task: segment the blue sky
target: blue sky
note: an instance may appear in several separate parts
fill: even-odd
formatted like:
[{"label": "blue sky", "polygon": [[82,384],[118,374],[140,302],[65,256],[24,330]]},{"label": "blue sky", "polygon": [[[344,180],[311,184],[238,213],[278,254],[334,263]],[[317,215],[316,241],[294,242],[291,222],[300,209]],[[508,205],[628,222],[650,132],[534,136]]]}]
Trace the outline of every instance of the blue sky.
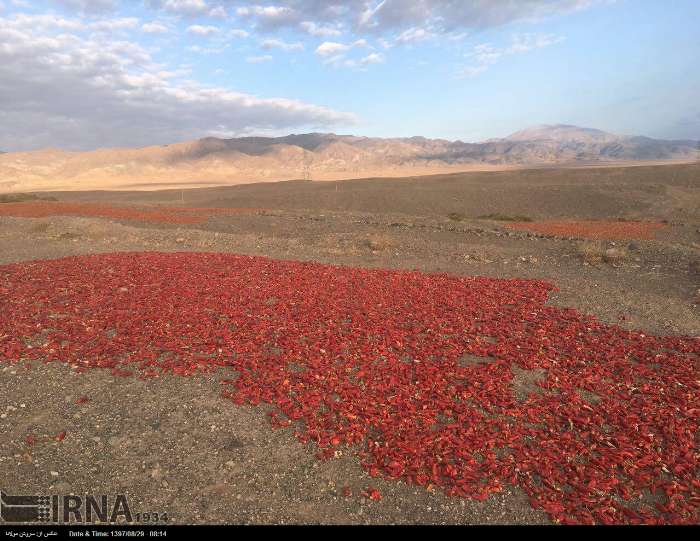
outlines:
[{"label": "blue sky", "polygon": [[239,0],[0,0],[0,150],[28,150],[50,146],[70,149],[161,144],[207,136],[270,135],[309,131],[328,131],[385,137],[418,135],[473,141],[502,136],[531,125],[563,123],[651,137],[700,139],[700,2],[689,0],[667,2],[636,0],[273,0],[266,2]]}]

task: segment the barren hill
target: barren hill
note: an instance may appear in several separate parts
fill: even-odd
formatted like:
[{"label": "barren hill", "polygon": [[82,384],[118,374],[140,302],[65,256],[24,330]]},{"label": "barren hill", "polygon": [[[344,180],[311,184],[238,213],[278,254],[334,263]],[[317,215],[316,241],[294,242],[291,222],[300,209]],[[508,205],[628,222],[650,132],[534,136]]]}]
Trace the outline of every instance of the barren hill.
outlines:
[{"label": "barren hill", "polygon": [[86,152],[72,152],[53,149],[29,152],[7,153],[0,155],[0,192],[90,189],[147,189],[200,185],[226,185],[305,178],[324,180],[377,176],[406,176],[480,169],[500,169],[523,166],[632,161],[696,160],[700,146],[697,141],[670,141],[639,137],[621,136],[593,129],[566,125],[530,127],[504,138],[475,143],[418,137],[385,139],[320,133],[294,134],[282,137],[246,137],[229,139],[207,138],[175,144],[134,149],[103,149]]}]

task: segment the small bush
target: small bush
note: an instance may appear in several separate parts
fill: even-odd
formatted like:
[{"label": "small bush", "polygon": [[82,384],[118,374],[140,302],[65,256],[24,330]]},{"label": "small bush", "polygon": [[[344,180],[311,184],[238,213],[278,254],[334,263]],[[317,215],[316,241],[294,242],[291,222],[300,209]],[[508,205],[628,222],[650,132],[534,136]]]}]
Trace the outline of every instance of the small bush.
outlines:
[{"label": "small bush", "polygon": [[578,253],[584,263],[591,264],[598,264],[602,262],[605,250],[600,243],[592,242],[583,242],[578,245]]},{"label": "small bush", "polygon": [[450,220],[457,221],[463,221],[467,218],[464,214],[457,212],[452,212],[447,215]]},{"label": "small bush", "polygon": [[629,258],[629,253],[627,249],[623,247],[611,247],[606,249],[603,243],[598,242],[586,241],[578,244],[578,254],[585,263],[593,265],[604,262],[614,266],[619,265]]},{"label": "small bush", "polygon": [[364,245],[368,248],[373,251],[383,251],[388,249],[393,246],[393,242],[388,236],[384,235],[371,235],[364,241]]},{"label": "small bush", "polygon": [[603,255],[603,260],[607,263],[613,265],[618,265],[622,263],[628,259],[629,253],[627,249],[623,247],[614,247],[606,249]]}]

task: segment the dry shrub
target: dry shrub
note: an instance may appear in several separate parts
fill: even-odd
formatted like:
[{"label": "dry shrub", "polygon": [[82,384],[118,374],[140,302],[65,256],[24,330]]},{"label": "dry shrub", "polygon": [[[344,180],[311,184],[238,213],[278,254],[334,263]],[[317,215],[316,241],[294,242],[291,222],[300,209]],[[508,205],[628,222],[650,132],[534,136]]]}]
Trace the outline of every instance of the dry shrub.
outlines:
[{"label": "dry shrub", "polygon": [[588,264],[594,265],[604,262],[611,265],[616,266],[621,264],[629,258],[629,253],[627,249],[623,247],[614,247],[606,248],[603,243],[590,241],[583,241],[578,246],[578,253],[583,261]]},{"label": "dry shrub", "polygon": [[394,243],[391,238],[386,235],[376,234],[378,235],[372,235],[365,239],[364,244],[366,247],[373,251],[383,251],[388,249],[392,247]]},{"label": "dry shrub", "polygon": [[629,253],[627,249],[623,247],[614,247],[612,248],[608,248],[604,253],[603,258],[605,262],[614,266],[621,264],[629,258]]},{"label": "dry shrub", "polygon": [[605,249],[600,243],[586,241],[578,244],[578,253],[584,263],[591,264],[600,264],[603,260]]}]

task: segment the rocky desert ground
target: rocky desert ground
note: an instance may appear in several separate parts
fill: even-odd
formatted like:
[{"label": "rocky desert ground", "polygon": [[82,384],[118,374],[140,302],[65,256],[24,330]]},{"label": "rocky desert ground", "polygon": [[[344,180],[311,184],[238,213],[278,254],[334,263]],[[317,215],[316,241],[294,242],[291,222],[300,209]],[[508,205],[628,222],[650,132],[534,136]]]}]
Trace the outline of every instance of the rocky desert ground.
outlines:
[{"label": "rocky desert ground", "polygon": [[[543,305],[595,316],[602,334],[610,328],[680,341],[669,366],[683,358],[687,369],[697,374],[697,342],[700,332],[700,165],[696,164],[461,173],[423,177],[316,182],[298,181],[183,190],[52,192],[5,195],[0,207],[0,303],[31,320],[35,316],[27,306],[42,297],[41,291],[61,291],[61,281],[79,270],[57,271],[23,300],[23,287],[44,274],[18,265],[87,255],[131,253],[224,253],[365,269],[415,270],[432,275],[545,281],[556,288]],[[698,386],[678,390],[687,402],[670,409],[685,433],[656,435],[664,442],[654,451],[677,461],[678,470],[659,464],[659,491],[645,491],[649,482],[634,476],[645,464],[619,474],[631,483],[628,500],[612,487],[591,490],[590,508],[561,511],[556,490],[538,502],[536,483],[504,480],[483,499],[447,495],[450,481],[412,482],[364,467],[356,454],[367,441],[339,445],[330,459],[318,460],[319,443],[302,441],[291,427],[272,428],[269,413],[277,410],[270,402],[238,405],[223,396],[220,380],[231,377],[229,364],[185,378],[170,372],[155,377],[125,376],[97,367],[82,371],[78,362],[42,362],[33,352],[6,347],[0,371],[0,485],[7,492],[29,494],[128,494],[133,511],[163,513],[174,523],[539,524],[589,516],[591,520],[697,522],[699,486],[687,480],[698,475]],[[506,379],[535,406],[547,369],[514,366]],[[596,396],[586,407],[613,408],[614,396]],[[18,324],[0,313],[0,337],[9,341],[8,331]],[[673,437],[686,445],[685,455],[671,452]],[[615,516],[612,501],[624,504],[630,514]],[[559,478],[558,494],[575,490]],[[75,269],[88,268],[91,260],[78,259]],[[613,440],[607,445],[625,448],[624,439]],[[572,435],[585,433],[570,420]],[[643,460],[643,453],[616,462]],[[187,296],[187,281],[175,281]],[[327,267],[310,267],[311,275]],[[125,287],[122,295],[137,295]],[[21,344],[41,348],[41,342]]]}]

